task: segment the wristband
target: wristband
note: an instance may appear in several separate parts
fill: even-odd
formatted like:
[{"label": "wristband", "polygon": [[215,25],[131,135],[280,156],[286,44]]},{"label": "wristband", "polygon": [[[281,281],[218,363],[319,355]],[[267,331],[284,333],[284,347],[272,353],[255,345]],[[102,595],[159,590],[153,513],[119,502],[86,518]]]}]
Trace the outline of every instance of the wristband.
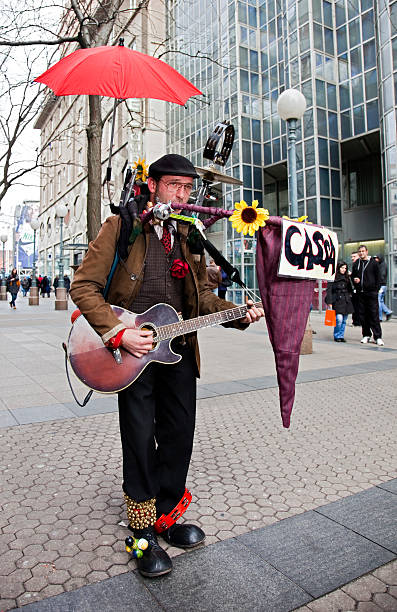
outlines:
[{"label": "wristband", "polygon": [[124,333],[126,330],[126,328],[117,333],[117,334],[108,340],[105,344],[106,347],[113,349],[118,349],[121,344],[122,337]]}]

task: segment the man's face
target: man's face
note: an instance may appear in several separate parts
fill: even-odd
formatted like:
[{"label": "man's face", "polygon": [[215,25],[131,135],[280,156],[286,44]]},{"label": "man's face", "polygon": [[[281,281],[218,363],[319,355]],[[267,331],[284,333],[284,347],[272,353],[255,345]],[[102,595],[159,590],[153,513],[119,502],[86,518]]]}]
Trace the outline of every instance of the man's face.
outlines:
[{"label": "man's face", "polygon": [[365,247],[361,247],[358,251],[358,255],[361,260],[365,260],[366,259],[368,255],[368,251]]},{"label": "man's face", "polygon": [[354,252],[356,253],[352,253],[351,256],[351,261],[354,263],[358,258],[358,253]]},{"label": "man's face", "polygon": [[[193,178],[184,176],[172,175],[166,175],[161,177],[158,181],[153,181],[154,187],[154,196],[158,198],[160,202],[166,203],[170,201],[183,204],[187,203],[189,199],[193,186]],[[148,180],[149,189],[152,191],[150,184]]]}]

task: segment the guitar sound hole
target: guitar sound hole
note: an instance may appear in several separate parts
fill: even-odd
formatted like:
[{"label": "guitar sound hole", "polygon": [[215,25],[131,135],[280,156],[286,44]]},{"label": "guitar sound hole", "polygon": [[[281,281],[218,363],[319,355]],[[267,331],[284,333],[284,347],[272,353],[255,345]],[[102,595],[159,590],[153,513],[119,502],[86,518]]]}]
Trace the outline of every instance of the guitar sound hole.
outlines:
[{"label": "guitar sound hole", "polygon": [[150,323],[146,323],[139,328],[141,329],[150,331],[153,333],[153,337],[152,350],[154,350],[157,346],[158,343],[156,342],[157,336],[157,332],[156,327],[150,324]]}]

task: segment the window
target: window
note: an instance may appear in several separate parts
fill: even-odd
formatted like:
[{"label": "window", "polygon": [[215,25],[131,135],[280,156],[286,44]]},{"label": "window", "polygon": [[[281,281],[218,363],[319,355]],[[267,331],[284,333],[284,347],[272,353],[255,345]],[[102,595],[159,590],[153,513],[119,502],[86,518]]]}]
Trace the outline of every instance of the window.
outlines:
[{"label": "window", "polygon": [[347,203],[348,208],[353,208],[357,206],[374,205],[381,204],[382,198],[381,162],[379,155],[372,155],[363,159],[350,161],[344,166],[343,170],[347,180],[347,191],[348,199]]}]

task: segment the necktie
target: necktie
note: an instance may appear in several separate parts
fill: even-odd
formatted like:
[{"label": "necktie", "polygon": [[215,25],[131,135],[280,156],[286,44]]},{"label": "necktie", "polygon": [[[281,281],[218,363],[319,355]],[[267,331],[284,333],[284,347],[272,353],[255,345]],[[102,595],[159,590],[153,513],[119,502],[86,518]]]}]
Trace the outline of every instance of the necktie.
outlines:
[{"label": "necktie", "polygon": [[165,223],[163,226],[163,232],[162,236],[161,241],[167,253],[168,254],[171,250],[171,235],[167,225]]}]

